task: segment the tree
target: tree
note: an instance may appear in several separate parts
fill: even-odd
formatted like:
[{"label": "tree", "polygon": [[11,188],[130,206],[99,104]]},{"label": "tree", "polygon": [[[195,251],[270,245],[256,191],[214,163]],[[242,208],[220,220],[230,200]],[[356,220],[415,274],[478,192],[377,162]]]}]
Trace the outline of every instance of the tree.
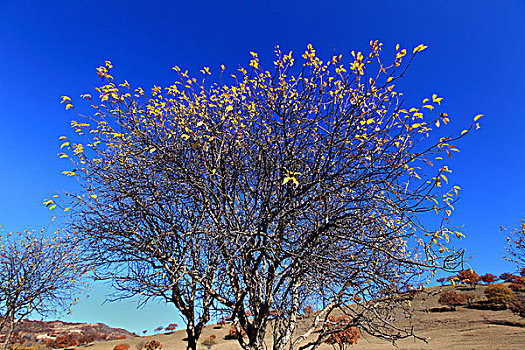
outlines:
[{"label": "tree", "polygon": [[499,276],[499,279],[504,281],[505,282],[513,282],[518,276],[505,272]]},{"label": "tree", "polygon": [[477,285],[480,279],[477,273],[471,269],[464,269],[466,270],[459,271],[457,275],[457,279],[461,282],[463,283],[467,283],[473,286]]},{"label": "tree", "polygon": [[2,348],[7,350],[15,325],[29,315],[37,315],[46,316],[66,309],[72,304],[76,304],[74,294],[82,289],[78,281],[86,273],[86,268],[81,263],[78,253],[78,249],[68,237],[60,236],[58,230],[54,236],[46,237],[43,229],[39,234],[27,230],[22,232],[4,234],[0,235],[0,331],[6,330]]},{"label": "tree", "polygon": [[467,298],[461,294],[458,293],[454,291],[444,291],[446,292],[442,292],[438,300],[440,304],[449,306],[452,310],[456,311],[456,306],[463,305],[467,302]]},{"label": "tree", "polygon": [[504,305],[514,299],[514,293],[507,287],[503,285],[499,284],[500,285],[491,285],[486,288],[484,293],[490,303],[500,304]]},{"label": "tree", "polygon": [[[312,342],[307,337],[324,325],[332,313],[360,297],[361,301],[347,311],[354,325],[372,334],[392,340],[413,335],[411,328],[400,328],[388,320],[396,307],[409,307],[396,296],[424,274],[441,269],[455,270],[463,255],[445,246],[453,236],[462,237],[447,226],[459,186],[447,186],[450,170],[442,161],[456,151],[455,141],[467,134],[472,127],[455,137],[439,137],[437,129],[450,122],[446,113],[436,114],[442,98],[434,94],[417,108],[404,107],[402,94],[394,91],[394,82],[404,77],[408,64],[426,45],[417,46],[411,55],[398,47],[396,57],[390,65],[382,63],[379,54],[383,45],[372,40],[369,55],[353,52],[350,64],[344,64],[340,54],[323,63],[309,44],[302,67],[294,68],[294,58],[277,48],[273,74],[262,69],[257,54],[253,52],[249,71],[241,67],[231,86],[222,83],[222,67],[220,84],[208,84],[209,69],[204,67],[202,84],[175,66],[179,81],[164,89],[154,86],[149,97],[142,88],[132,89],[127,82],[117,84],[110,73],[111,63],[97,69],[104,83],[98,88],[99,102],[92,102],[96,115],[71,125],[87,141],[78,144],[65,139],[62,146],[70,151],[59,156],[72,158],[75,169],[64,174],[77,177],[85,194],[72,193],[70,207],[75,230],[96,259],[120,267],[107,274],[127,296],[143,294],[172,301],[188,321],[188,339],[198,339],[201,330],[194,323],[196,310],[206,322],[211,308],[229,314],[247,336],[237,338],[243,348],[262,349],[271,318],[274,349],[316,348],[329,336],[326,332],[317,333]],[[436,211],[442,219],[439,228],[426,228],[419,219],[420,213]],[[300,311],[311,302],[319,312],[299,328]],[[69,97],[63,97],[67,109],[74,108]]]},{"label": "tree", "polygon": [[480,279],[482,281],[487,284],[490,284],[499,280],[500,278],[497,276],[493,274],[489,273],[486,274],[481,276]]}]

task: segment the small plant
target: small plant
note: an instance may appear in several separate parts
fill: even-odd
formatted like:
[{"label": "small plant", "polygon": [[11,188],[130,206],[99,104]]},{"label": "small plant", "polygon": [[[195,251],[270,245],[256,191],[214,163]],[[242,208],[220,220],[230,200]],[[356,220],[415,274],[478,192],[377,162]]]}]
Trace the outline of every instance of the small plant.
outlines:
[{"label": "small plant", "polygon": [[445,305],[452,309],[454,311],[456,310],[456,306],[463,305],[464,305],[467,300],[464,295],[458,294],[457,292],[453,291],[446,291],[442,293],[441,292],[440,298],[439,296],[438,302],[443,305]]},{"label": "small plant", "polygon": [[486,274],[480,277],[481,281],[487,284],[490,284],[499,280],[500,278],[497,276],[493,274],[489,273]]},{"label": "small plant", "polygon": [[484,293],[490,303],[504,305],[514,299],[514,294],[512,290],[505,286],[500,284],[501,285],[491,285],[486,288]]},{"label": "small plant", "polygon": [[350,320],[346,318],[342,317],[330,317],[327,324],[328,332],[332,334],[324,341],[335,349],[341,350],[345,350],[349,345],[357,344],[357,342],[360,337],[360,333],[358,328],[351,325]]},{"label": "small plant", "polygon": [[115,350],[129,350],[130,347],[129,344],[125,343],[122,343],[117,345],[112,349]]},{"label": "small plant", "polygon": [[228,340],[233,339],[239,339],[240,337],[244,337],[245,333],[243,329],[241,327],[240,332],[237,327],[238,326],[232,325],[229,330],[227,334],[225,335],[224,339]]},{"label": "small plant", "polygon": [[212,334],[210,336],[205,339],[202,343],[202,345],[206,347],[209,350],[215,345],[217,344],[216,339],[216,335]]},{"label": "small plant", "polygon": [[146,342],[144,349],[147,350],[155,350],[162,349],[163,346],[162,345],[159,341],[153,340]]}]

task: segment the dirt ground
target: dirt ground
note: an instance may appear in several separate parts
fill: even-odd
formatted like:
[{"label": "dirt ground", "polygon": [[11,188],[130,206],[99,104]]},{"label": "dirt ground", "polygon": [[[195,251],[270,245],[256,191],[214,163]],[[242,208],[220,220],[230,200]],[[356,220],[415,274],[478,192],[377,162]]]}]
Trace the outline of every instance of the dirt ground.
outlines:
[{"label": "dirt ground", "polygon": [[[508,310],[487,310],[458,307],[456,311],[438,312],[430,312],[434,308],[442,308],[437,301],[440,292],[454,288],[460,293],[465,292],[477,294],[477,299],[483,299],[484,286],[479,286],[473,290],[469,290],[465,287],[456,287],[447,286],[431,288],[416,296],[412,303],[412,307],[414,311],[412,322],[416,334],[427,339],[427,343],[420,340],[404,339],[397,342],[395,346],[388,342],[363,334],[356,345],[348,349],[462,349],[525,349],[525,319],[517,316]],[[131,350],[135,350],[138,343],[154,339],[163,344],[163,350],[185,350],[185,344],[183,340],[185,335],[184,331],[179,331],[169,334],[160,334],[155,336],[131,338],[123,340],[91,344],[77,349],[110,350],[118,343],[128,343]],[[224,338],[230,326],[220,328],[211,324],[202,332],[201,341],[213,334],[216,335],[217,344],[213,346],[211,350],[236,350],[240,348],[236,340],[225,340]],[[326,350],[332,350],[331,346],[324,344],[319,349]],[[200,345],[201,349],[206,350],[204,346]]]}]

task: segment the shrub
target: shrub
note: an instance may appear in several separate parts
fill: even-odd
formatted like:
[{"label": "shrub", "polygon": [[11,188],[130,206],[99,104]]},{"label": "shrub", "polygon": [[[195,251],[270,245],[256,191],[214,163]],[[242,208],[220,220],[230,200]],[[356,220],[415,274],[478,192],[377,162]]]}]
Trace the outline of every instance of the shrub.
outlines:
[{"label": "shrub", "polygon": [[232,325],[229,330],[227,334],[225,335],[224,339],[228,340],[231,339],[239,339],[239,338],[244,336],[245,334],[244,330],[241,328],[239,332],[238,328],[234,325]]},{"label": "shrub", "polygon": [[129,344],[125,343],[121,343],[123,344],[119,344],[114,347],[113,350],[129,350],[130,347]]},{"label": "shrub", "polygon": [[489,302],[496,304],[500,304],[504,305],[509,302],[514,298],[514,293],[507,287],[503,285],[491,285],[486,288],[484,293],[487,298]]},{"label": "shrub", "polygon": [[343,350],[349,345],[357,344],[357,341],[360,337],[360,333],[358,328],[351,325],[350,321],[346,318],[342,317],[330,317],[328,323],[328,332],[332,333],[324,342],[330,345],[335,349]]},{"label": "shrub", "polygon": [[69,333],[67,334],[62,334],[57,336],[55,340],[49,339],[51,341],[47,342],[46,340],[46,346],[50,347],[59,348],[65,348],[79,345],[79,340],[78,342],[79,336],[76,334]]},{"label": "shrub", "polygon": [[521,295],[517,296],[515,296],[515,298],[510,302],[509,307],[511,311],[520,316],[525,318],[525,296]]},{"label": "shrub", "polygon": [[463,305],[464,305],[467,300],[467,298],[463,295],[456,293],[458,292],[452,291],[446,291],[442,293],[441,292],[440,298],[439,296],[438,302],[443,305],[449,306],[452,310],[456,311],[456,306]]},{"label": "shrub", "polygon": [[203,341],[202,344],[204,346],[208,349],[211,349],[213,345],[215,345],[217,344],[216,339],[216,335],[212,334]]},{"label": "shrub", "polygon": [[146,342],[144,349],[147,350],[153,350],[162,349],[163,346],[162,345],[159,341],[153,340]]}]

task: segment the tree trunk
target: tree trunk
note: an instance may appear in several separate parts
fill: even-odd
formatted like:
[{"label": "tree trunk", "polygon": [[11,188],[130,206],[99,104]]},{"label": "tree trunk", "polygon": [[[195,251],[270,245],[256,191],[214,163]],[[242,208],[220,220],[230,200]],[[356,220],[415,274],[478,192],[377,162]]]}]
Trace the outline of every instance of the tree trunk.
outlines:
[{"label": "tree trunk", "polygon": [[13,317],[9,323],[9,329],[5,336],[4,342],[2,348],[2,350],[7,350],[8,348],[9,342],[13,332],[15,323],[15,321]]}]

